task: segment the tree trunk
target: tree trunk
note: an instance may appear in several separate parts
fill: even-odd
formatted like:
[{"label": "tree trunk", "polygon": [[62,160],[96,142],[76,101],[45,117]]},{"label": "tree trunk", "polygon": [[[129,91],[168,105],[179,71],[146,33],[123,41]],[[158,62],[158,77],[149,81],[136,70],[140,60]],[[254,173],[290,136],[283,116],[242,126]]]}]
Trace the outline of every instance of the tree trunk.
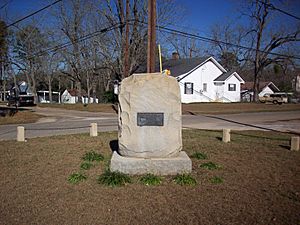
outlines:
[{"label": "tree trunk", "polygon": [[94,104],[98,103],[96,101],[97,96],[96,98],[96,82],[94,82],[92,86],[93,102]]},{"label": "tree trunk", "polygon": [[87,92],[88,100],[88,104],[90,104],[90,89],[91,91],[90,84],[90,80],[89,73],[87,70],[86,74],[87,78],[86,83],[87,81]]},{"label": "tree trunk", "polygon": [[78,92],[78,102],[81,102],[82,104],[82,97],[81,99],[82,95],[82,91],[81,82],[80,81],[76,81],[76,88]]},{"label": "tree trunk", "polygon": [[51,105],[52,102],[52,84],[51,79],[52,78],[48,77],[48,81],[49,93],[49,101]]},{"label": "tree trunk", "polygon": [[61,84],[60,75],[59,77],[58,84],[59,98],[59,104],[61,104],[61,98],[60,94],[61,92]]},{"label": "tree trunk", "polygon": [[31,89],[34,97],[34,103],[37,104],[38,103],[38,99],[36,87],[36,82],[33,76],[32,81],[32,85]]}]

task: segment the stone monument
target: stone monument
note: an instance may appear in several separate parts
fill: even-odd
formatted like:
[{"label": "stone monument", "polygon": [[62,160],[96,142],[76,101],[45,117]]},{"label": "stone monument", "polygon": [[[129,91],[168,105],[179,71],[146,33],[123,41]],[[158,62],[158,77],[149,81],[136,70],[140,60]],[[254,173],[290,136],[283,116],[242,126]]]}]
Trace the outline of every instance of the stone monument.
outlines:
[{"label": "stone monument", "polygon": [[135,74],[123,80],[120,86],[119,97],[119,132],[118,134],[119,148],[118,152],[114,152],[111,162],[111,171],[117,171],[129,174],[140,174],[151,173],[163,175],[191,172],[192,164],[186,153],[182,151],[182,136],[181,131],[182,127],[181,112],[181,102],[179,85],[176,78],[156,73],[149,74]]}]

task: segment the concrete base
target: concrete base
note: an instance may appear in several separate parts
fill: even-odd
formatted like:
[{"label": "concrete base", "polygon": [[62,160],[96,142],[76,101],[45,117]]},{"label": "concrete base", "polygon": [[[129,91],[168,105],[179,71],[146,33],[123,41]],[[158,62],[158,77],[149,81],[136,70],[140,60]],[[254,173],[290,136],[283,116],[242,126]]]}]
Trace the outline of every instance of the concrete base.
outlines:
[{"label": "concrete base", "polygon": [[190,173],[192,170],[192,164],[191,160],[185,152],[181,151],[176,157],[166,158],[132,158],[120,156],[117,152],[114,152],[111,160],[110,171],[118,171],[126,174],[130,174],[134,175],[152,173],[150,174],[163,175],[174,175],[184,173]]}]

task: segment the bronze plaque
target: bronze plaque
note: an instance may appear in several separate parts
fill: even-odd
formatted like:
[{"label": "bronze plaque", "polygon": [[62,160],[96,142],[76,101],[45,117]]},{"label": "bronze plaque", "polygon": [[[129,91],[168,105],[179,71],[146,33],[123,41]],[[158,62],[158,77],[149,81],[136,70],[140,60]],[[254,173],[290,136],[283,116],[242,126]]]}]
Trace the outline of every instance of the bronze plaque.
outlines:
[{"label": "bronze plaque", "polygon": [[164,113],[137,113],[137,125],[140,126],[163,126],[164,124]]}]

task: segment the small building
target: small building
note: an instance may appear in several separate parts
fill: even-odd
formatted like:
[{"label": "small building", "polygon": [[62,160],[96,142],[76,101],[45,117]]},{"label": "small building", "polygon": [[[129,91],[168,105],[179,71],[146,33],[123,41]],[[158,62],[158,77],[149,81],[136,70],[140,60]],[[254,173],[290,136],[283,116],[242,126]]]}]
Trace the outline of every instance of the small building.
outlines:
[{"label": "small building", "polygon": [[[38,98],[38,102],[41,103],[50,103],[49,92],[50,91],[37,91]],[[59,103],[60,103],[60,101],[61,97],[60,92],[57,92],[53,91],[52,94],[52,102]]]},{"label": "small building", "polygon": [[[88,97],[85,91],[83,90],[81,95],[80,97],[79,93],[77,89],[66,89],[61,95],[61,103],[68,104],[83,103],[83,104],[94,103],[94,98],[90,97],[90,102],[88,101]],[[98,99],[96,97],[96,103],[98,103]]]},{"label": "small building", "polygon": [[[263,97],[266,94],[273,94],[276,92],[280,92],[279,88],[272,82],[268,81],[269,82],[260,82],[259,85],[259,91],[258,95],[259,97]],[[241,97],[242,101],[247,102],[249,102],[253,100],[254,90],[253,92],[254,82],[245,82],[241,87]]]},{"label": "small building", "polygon": [[169,70],[172,76],[176,77],[179,83],[181,92],[181,99],[182,103],[205,102],[239,102],[241,99],[240,87],[244,82],[237,72],[228,71],[212,57],[204,58],[197,58],[181,59],[173,56],[174,58],[163,63],[163,68]]}]

